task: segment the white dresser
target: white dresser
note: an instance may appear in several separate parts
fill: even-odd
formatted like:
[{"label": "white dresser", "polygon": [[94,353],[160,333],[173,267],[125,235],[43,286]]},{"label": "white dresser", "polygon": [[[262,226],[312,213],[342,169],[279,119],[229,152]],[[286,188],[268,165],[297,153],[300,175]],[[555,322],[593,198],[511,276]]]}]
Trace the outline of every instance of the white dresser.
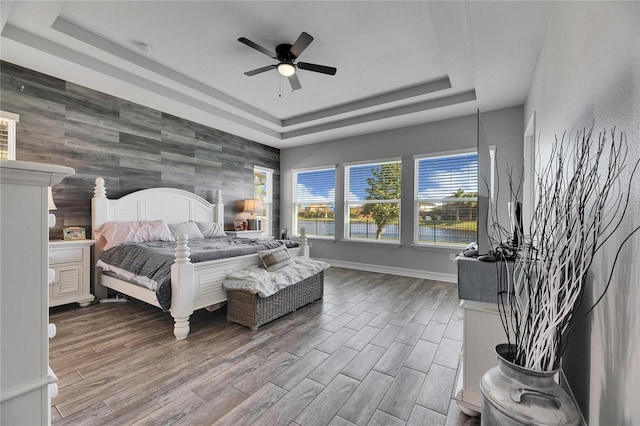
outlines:
[{"label": "white dresser", "polygon": [[18,161],[0,160],[0,374],[0,425],[41,425],[50,423],[49,385],[56,380],[49,372],[48,317],[48,251],[47,188],[60,182],[64,177],[74,174],[74,170],[68,167]]},{"label": "white dresser", "polygon": [[77,302],[82,306],[87,306],[94,300],[94,296],[90,292],[91,247],[95,240],[50,240],[49,245],[49,267],[54,270],[55,278],[49,285],[49,307]]}]

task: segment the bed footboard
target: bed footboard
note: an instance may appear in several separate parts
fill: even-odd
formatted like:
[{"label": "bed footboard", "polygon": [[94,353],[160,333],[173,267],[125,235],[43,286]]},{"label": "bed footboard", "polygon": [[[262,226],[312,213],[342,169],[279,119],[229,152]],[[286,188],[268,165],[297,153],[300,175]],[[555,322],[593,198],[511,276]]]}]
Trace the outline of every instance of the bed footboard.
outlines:
[{"label": "bed footboard", "polygon": [[[171,289],[172,295],[170,312],[174,319],[174,334],[178,340],[186,339],[190,331],[190,316],[195,310],[214,305],[220,305],[227,300],[227,294],[222,285],[228,273],[260,264],[258,256],[254,254],[194,264],[190,262],[190,255],[187,236],[179,235],[177,239],[175,262],[172,266],[171,275]],[[304,228],[300,232],[300,246],[290,250],[293,256],[309,256],[309,249]]]}]

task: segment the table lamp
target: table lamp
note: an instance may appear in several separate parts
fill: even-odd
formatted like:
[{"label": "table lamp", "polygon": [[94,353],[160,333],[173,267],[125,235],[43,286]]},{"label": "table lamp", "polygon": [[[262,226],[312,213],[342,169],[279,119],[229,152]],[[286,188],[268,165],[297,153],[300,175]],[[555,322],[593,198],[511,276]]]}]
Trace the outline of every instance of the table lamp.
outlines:
[{"label": "table lamp", "polygon": [[247,219],[248,225],[247,230],[258,230],[258,224],[257,217],[253,214],[257,211],[262,211],[262,203],[260,199],[247,199],[244,203],[244,207],[243,211],[251,213]]}]

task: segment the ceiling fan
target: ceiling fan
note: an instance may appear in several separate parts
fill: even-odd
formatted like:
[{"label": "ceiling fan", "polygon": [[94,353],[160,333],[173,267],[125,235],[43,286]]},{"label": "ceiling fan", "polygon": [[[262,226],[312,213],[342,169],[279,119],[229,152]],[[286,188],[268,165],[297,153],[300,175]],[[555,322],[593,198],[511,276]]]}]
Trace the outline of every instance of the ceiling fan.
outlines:
[{"label": "ceiling fan", "polygon": [[295,61],[306,48],[307,48],[314,38],[306,32],[302,32],[293,45],[287,44],[281,44],[276,47],[276,54],[244,37],[237,39],[242,43],[257,50],[262,53],[278,61],[278,64],[269,65],[243,73],[248,76],[253,76],[276,68],[280,74],[288,78],[293,90],[301,89],[301,85],[296,73],[296,69],[306,70],[335,76],[336,68],[327,66],[301,62],[295,63]]}]

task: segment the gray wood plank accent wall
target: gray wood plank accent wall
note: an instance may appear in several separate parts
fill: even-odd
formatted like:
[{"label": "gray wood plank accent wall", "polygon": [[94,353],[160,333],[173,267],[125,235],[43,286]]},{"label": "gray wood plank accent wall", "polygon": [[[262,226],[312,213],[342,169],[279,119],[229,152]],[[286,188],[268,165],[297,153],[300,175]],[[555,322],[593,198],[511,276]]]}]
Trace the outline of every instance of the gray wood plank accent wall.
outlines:
[{"label": "gray wood plank accent wall", "polygon": [[110,198],[116,198],[144,188],[165,187],[179,188],[193,192],[212,202],[216,189],[222,189],[225,206],[225,225],[229,228],[242,207],[242,200],[253,197],[253,166],[258,165],[274,169],[273,235],[277,235],[279,223],[280,150],[149,108],[9,63],[0,61],[1,82],[0,109],[21,115],[16,134],[16,159],[74,167],[76,175],[66,178],[52,189],[56,206],[57,226],[50,231],[50,239],[62,239],[62,228],[73,226],[85,227],[88,237],[91,231],[91,201],[95,177],[103,177],[106,182],[107,193]]}]

